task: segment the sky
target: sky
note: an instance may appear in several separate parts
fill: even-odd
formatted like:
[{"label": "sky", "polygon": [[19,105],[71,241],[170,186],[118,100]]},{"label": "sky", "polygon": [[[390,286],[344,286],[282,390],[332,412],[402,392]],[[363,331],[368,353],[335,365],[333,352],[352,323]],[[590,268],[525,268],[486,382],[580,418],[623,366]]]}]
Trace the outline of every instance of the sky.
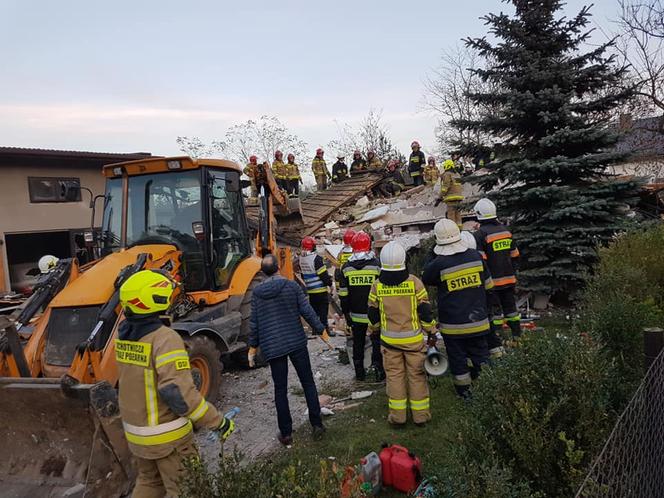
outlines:
[{"label": "sky", "polygon": [[[276,116],[293,132],[308,143],[312,151],[337,137],[338,123],[358,124],[371,108],[380,110],[397,147],[406,152],[412,139],[420,140],[425,151],[433,150],[436,118],[423,107],[424,80],[438,64],[442,49],[453,47],[464,37],[484,35],[486,29],[479,17],[488,12],[510,11],[510,6],[497,0],[446,0],[226,1],[116,0],[109,2],[74,0],[0,0],[0,146],[30,147],[109,152],[149,152],[166,155],[177,154],[176,136],[197,136],[206,142],[222,138],[228,126],[266,115]],[[597,24],[607,26],[617,10],[617,0],[596,0],[592,11]],[[589,2],[568,0],[565,11],[572,14]]]}]

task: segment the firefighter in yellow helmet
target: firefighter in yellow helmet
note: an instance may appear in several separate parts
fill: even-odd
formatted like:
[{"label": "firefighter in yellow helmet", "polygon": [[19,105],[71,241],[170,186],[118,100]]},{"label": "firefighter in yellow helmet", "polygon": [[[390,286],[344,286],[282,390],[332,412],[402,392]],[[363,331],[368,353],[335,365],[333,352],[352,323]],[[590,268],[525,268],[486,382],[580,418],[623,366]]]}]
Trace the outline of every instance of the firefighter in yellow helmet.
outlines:
[{"label": "firefighter in yellow helmet", "polygon": [[222,417],[215,407],[206,401],[195,387],[191,373],[189,359],[183,340],[176,332],[162,323],[159,316],[169,309],[176,284],[164,271],[144,270],[132,275],[120,288],[120,302],[126,317],[119,330],[119,337],[115,342],[115,347],[119,378],[119,406],[125,434],[130,450],[136,459],[138,474],[132,497],[179,497],[178,482],[184,470],[183,459],[198,456],[194,443],[193,430],[201,427],[217,431],[224,440],[234,431],[234,421]]},{"label": "firefighter in yellow helmet", "polygon": [[408,406],[411,410],[413,422],[418,425],[423,425],[431,419],[428,383],[424,369],[426,353],[423,331],[427,333],[429,342],[435,342],[435,323],[426,289],[420,279],[410,274],[405,265],[406,252],[398,242],[392,241],[385,245],[380,254],[381,270],[379,277],[374,282],[369,293],[368,306],[369,332],[379,333],[382,346],[383,364],[386,376],[389,411],[388,420],[391,424],[400,425],[406,423]]},{"label": "firefighter in yellow helmet", "polygon": [[452,154],[452,158],[447,160],[443,163],[444,171],[441,180],[440,200],[436,204],[441,200],[446,203],[447,210],[446,217],[456,223],[460,229],[462,225],[462,221],[461,212],[459,206],[464,199],[463,188],[461,181],[461,177],[457,166],[458,154]]}]

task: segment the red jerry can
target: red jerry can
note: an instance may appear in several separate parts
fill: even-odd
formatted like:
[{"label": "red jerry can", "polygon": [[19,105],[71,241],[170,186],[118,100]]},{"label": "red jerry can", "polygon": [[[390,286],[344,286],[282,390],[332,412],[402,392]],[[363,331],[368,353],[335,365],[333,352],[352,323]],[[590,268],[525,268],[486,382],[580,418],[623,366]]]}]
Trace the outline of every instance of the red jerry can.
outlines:
[{"label": "red jerry can", "polygon": [[404,493],[410,494],[416,490],[422,478],[422,466],[420,458],[402,446],[396,445],[391,445],[391,457],[390,461],[391,473],[391,486],[395,489]]},{"label": "red jerry can", "polygon": [[382,443],[382,448],[379,454],[379,458],[381,462],[382,474],[382,480],[383,486],[392,486],[392,472],[391,468],[392,450],[386,443]]}]

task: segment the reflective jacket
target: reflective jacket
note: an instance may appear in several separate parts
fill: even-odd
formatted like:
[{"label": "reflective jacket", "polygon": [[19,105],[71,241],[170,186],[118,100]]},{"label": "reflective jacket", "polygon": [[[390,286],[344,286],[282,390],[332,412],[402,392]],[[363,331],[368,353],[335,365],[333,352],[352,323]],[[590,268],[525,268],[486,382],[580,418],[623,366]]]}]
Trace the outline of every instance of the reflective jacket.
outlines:
[{"label": "reflective jacket", "polygon": [[119,337],[115,342],[115,353],[119,377],[119,407],[125,433],[131,452],[140,458],[153,459],[165,458],[176,446],[193,437],[193,426],[215,429],[221,424],[222,418],[216,408],[205,400],[195,387],[190,368],[189,357],[182,339],[175,331],[163,325],[155,319],[140,320],[125,320],[120,328]]},{"label": "reflective jacket", "polygon": [[298,165],[295,163],[290,163],[290,162],[285,165],[285,169],[286,173],[288,179],[293,180],[299,180],[300,178],[300,174]]},{"label": "reflective jacket", "polygon": [[273,172],[276,179],[288,179],[287,166],[283,161],[279,160],[275,160],[272,165]]},{"label": "reflective jacket", "polygon": [[338,263],[340,268],[349,260],[353,253],[352,248],[349,246],[345,245],[340,252],[337,258]]},{"label": "reflective jacket", "polygon": [[503,288],[515,285],[517,281],[515,273],[515,269],[520,255],[519,251],[512,237],[512,233],[503,225],[495,220],[480,221],[480,228],[474,233],[477,243],[477,248],[481,255],[486,261],[496,288]]},{"label": "reflective jacket", "polygon": [[338,289],[342,310],[347,319],[355,323],[369,324],[367,313],[368,299],[370,290],[375,280],[380,273],[380,262],[371,252],[369,257],[358,259],[351,257],[349,261],[342,266],[341,271],[341,276]]},{"label": "reflective jacket", "polygon": [[312,162],[312,171],[315,177],[328,177],[330,176],[327,168],[325,160],[321,158],[315,157]]},{"label": "reflective jacket", "polygon": [[365,160],[361,158],[359,159],[354,159],[351,164],[350,171],[351,175],[356,172],[363,171],[367,170],[367,164]]},{"label": "reflective jacket", "polygon": [[[410,275],[405,270],[401,272],[388,272],[382,271],[378,279],[374,281],[369,294],[368,303],[369,330],[373,332],[380,330],[381,341],[386,347],[412,351],[421,351],[424,338],[422,330],[430,334],[435,332],[435,322],[433,318],[427,292],[422,282],[417,277]],[[398,280],[392,280],[398,276]]]},{"label": "reflective jacket", "polygon": [[478,251],[472,249],[468,249],[463,252],[445,256],[438,255],[425,265],[423,273],[423,281],[426,285],[437,286],[438,319],[440,324],[440,330],[442,334],[455,337],[462,336],[466,337],[486,334],[489,329],[489,325],[486,290],[493,287],[492,279]]},{"label": "reflective jacket", "polygon": [[424,179],[426,183],[434,183],[438,181],[439,177],[439,172],[437,167],[428,165],[424,167]]},{"label": "reflective jacket", "polygon": [[307,294],[315,294],[328,292],[328,286],[331,285],[331,279],[323,260],[316,252],[303,252],[299,258],[299,264],[301,272],[306,288]]},{"label": "reflective jacket", "polygon": [[333,181],[340,181],[346,179],[348,176],[348,167],[344,162],[338,161],[333,165],[332,172],[332,177]]},{"label": "reflective jacket", "polygon": [[446,170],[441,177],[441,187],[440,196],[444,202],[450,202],[461,201],[464,199],[463,188],[461,181],[461,176],[453,170]]},{"label": "reflective jacket", "polygon": [[408,170],[411,176],[417,176],[421,175],[423,169],[426,163],[425,157],[424,153],[420,150],[416,152],[411,152],[409,159]]},{"label": "reflective jacket", "polygon": [[367,162],[367,170],[373,171],[377,171],[382,169],[383,168],[383,164],[381,160],[378,157],[374,156],[371,160]]},{"label": "reflective jacket", "polygon": [[248,163],[243,170],[243,173],[249,178],[253,181],[255,181],[257,172],[258,165],[250,163]]}]

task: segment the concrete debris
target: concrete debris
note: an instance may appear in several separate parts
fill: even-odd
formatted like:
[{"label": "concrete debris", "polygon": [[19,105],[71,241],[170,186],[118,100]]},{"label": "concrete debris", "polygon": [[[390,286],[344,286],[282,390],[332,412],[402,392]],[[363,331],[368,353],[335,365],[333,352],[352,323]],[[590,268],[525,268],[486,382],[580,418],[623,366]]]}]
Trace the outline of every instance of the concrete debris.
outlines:
[{"label": "concrete debris", "polygon": [[62,496],[69,498],[76,498],[83,497],[86,489],[85,484],[79,483],[67,489],[63,492]]},{"label": "concrete debris", "polygon": [[387,214],[390,209],[391,205],[382,205],[371,210],[364,214],[364,216],[358,222],[367,222],[375,220]]},{"label": "concrete debris", "polygon": [[350,397],[352,400],[356,400],[363,399],[370,397],[374,392],[375,391],[354,391],[356,392],[352,392]]},{"label": "concrete debris", "polygon": [[366,196],[364,196],[357,200],[356,206],[361,207],[369,206],[370,202],[369,198]]},{"label": "concrete debris", "polygon": [[324,224],[324,228],[329,229],[335,229],[339,228],[339,226],[335,221],[331,221],[329,222]]}]

